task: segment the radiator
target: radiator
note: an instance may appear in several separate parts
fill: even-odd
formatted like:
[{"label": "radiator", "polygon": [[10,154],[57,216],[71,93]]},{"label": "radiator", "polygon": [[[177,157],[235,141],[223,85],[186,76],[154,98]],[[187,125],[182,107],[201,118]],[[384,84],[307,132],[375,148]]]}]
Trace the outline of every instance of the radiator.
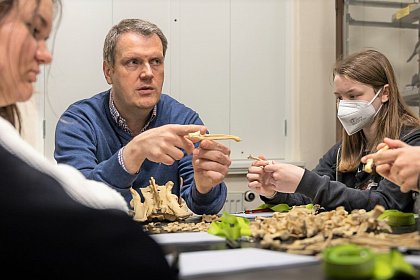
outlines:
[{"label": "radiator", "polygon": [[226,199],[225,204],[221,212],[236,213],[244,210],[244,192],[228,192],[227,195]]}]

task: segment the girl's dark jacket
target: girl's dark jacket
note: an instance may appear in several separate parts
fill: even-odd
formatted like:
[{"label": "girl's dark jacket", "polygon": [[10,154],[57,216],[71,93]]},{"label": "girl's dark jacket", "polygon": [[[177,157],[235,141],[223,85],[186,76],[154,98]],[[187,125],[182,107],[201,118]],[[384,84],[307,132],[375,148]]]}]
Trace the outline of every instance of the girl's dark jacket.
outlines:
[{"label": "girl's dark jacket", "polygon": [[[361,165],[357,171],[342,173],[337,171],[337,162],[340,155],[341,142],[336,144],[320,159],[318,164],[315,169],[311,171],[306,169],[295,193],[290,194],[282,193],[277,193],[273,199],[268,199],[262,196],[260,197],[265,203],[272,204],[286,203],[290,206],[295,205],[299,205],[311,203],[318,204],[328,210],[332,210],[339,206],[344,206],[347,211],[358,209],[362,209],[371,210],[378,204],[383,206],[387,209],[395,209],[406,212],[413,211],[415,196],[414,192],[403,193],[398,186],[377,174],[364,172]],[[408,144],[415,146],[420,146],[420,129],[411,129],[405,128],[401,134],[401,140]]]}]

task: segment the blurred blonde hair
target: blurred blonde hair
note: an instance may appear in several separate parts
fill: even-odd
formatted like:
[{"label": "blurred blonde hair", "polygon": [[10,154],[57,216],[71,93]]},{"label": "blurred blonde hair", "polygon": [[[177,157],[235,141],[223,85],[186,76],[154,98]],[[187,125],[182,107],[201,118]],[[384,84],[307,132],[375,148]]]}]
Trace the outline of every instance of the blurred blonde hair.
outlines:
[{"label": "blurred blonde hair", "polygon": [[[11,104],[6,106],[0,107],[0,117],[1,117],[7,120],[21,132],[21,115],[18,108],[16,104]],[[0,0],[0,25],[6,14],[7,16],[14,6],[18,4],[18,0]],[[61,15],[61,0],[51,0],[56,8],[56,12]],[[40,4],[40,0],[33,0],[37,2],[37,8]],[[33,12],[36,13],[37,9]]]}]

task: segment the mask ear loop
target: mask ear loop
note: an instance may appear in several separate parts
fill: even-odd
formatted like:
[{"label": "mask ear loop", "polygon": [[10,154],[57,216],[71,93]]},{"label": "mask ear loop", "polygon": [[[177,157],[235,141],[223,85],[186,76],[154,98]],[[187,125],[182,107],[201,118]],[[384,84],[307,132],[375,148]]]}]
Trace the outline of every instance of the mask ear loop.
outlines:
[{"label": "mask ear loop", "polygon": [[[373,102],[379,95],[382,91],[384,89],[385,85],[380,89],[379,89],[375,96],[371,101],[369,104],[370,106]],[[375,118],[377,114],[378,114],[381,109],[383,105],[382,101],[380,107],[376,111],[373,117],[374,118]]]},{"label": "mask ear loop", "polygon": [[[368,105],[371,105],[376,98],[377,98],[384,88],[384,86],[380,88],[377,92],[373,98],[369,103]],[[381,101],[381,105],[382,107],[382,103]]]}]

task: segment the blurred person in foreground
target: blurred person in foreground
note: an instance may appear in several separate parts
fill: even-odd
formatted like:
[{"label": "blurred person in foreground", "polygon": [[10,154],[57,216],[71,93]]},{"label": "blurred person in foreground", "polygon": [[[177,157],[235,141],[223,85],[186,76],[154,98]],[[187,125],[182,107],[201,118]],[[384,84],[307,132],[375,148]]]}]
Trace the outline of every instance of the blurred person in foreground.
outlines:
[{"label": "blurred person in foreground", "polygon": [[141,225],[133,221],[127,214],[128,209],[123,198],[119,193],[102,183],[86,180],[82,174],[72,167],[50,163],[21,138],[18,132],[21,123],[16,103],[28,100],[32,95],[34,90],[33,85],[40,71],[40,66],[51,62],[52,56],[47,47],[46,42],[51,33],[55,11],[60,15],[61,5],[60,0],[0,0],[0,175],[1,180],[0,197],[0,217],[2,232],[0,239],[2,273],[17,278],[24,276],[37,279],[73,279],[91,277],[98,278],[149,277],[159,277],[165,279],[173,279],[177,277],[170,269],[162,250],[143,230]]}]

